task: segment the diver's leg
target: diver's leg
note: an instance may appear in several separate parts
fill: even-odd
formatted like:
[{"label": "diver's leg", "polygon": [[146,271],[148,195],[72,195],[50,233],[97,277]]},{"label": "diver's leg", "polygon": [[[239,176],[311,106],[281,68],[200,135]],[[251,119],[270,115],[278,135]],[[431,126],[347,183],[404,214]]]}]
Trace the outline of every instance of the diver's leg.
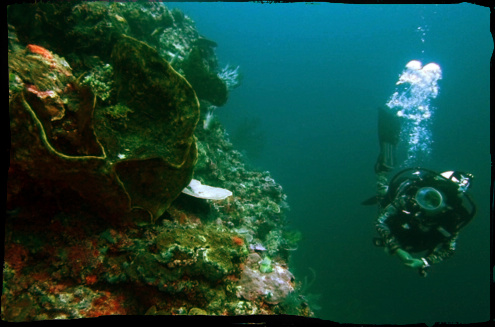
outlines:
[{"label": "diver's leg", "polygon": [[376,181],[377,191],[377,195],[378,203],[380,203],[382,199],[383,200],[387,193],[388,189],[388,179],[385,172],[380,172],[376,173],[377,180]]},{"label": "diver's leg", "polygon": [[375,165],[375,171],[377,174],[390,171],[395,167],[395,149],[399,140],[400,134],[400,119],[389,107],[382,107],[378,109],[378,133],[380,149],[380,152]]}]

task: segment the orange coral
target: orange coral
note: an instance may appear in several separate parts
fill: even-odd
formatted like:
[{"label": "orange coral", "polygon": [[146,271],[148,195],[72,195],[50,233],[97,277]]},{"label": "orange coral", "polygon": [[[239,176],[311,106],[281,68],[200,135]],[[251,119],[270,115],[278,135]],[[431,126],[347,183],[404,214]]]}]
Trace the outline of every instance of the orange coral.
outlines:
[{"label": "orange coral", "polygon": [[28,44],[27,47],[28,50],[33,53],[38,54],[49,60],[53,59],[53,57],[50,51],[40,46],[31,44]]},{"label": "orange coral", "polygon": [[233,243],[239,246],[241,246],[244,244],[244,240],[241,237],[235,236],[232,239]]},{"label": "orange coral", "polygon": [[120,305],[125,299],[121,296],[112,296],[111,292],[106,291],[100,296],[92,301],[92,308],[86,312],[81,312],[87,317],[96,317],[108,315],[124,315],[128,312]]},{"label": "orange coral", "polygon": [[98,280],[97,276],[95,275],[88,275],[90,276],[86,276],[85,279],[87,285],[91,285],[95,284]]}]

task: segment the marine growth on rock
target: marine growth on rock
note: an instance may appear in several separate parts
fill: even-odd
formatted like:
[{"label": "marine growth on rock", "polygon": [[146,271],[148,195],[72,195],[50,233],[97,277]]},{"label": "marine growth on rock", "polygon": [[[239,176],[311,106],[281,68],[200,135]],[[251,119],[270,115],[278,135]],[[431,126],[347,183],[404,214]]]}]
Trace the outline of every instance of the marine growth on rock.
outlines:
[{"label": "marine growth on rock", "polygon": [[238,71],[218,70],[214,42],[201,37],[191,18],[176,9],[171,10],[161,3],[66,2],[58,3],[15,4],[8,7],[8,67],[9,71],[10,159],[7,186],[7,211],[1,318],[7,321],[24,321],[96,317],[106,315],[231,315],[293,313],[310,317],[313,313],[304,301],[283,301],[298,292],[298,285],[289,268],[291,251],[295,248],[296,237],[283,237],[291,235],[286,216],[288,205],[282,187],[273,180],[269,173],[253,170],[246,166],[243,156],[228,141],[225,130],[218,120],[212,120],[206,128],[196,128],[201,115],[200,107],[220,106],[228,100],[228,78]]}]

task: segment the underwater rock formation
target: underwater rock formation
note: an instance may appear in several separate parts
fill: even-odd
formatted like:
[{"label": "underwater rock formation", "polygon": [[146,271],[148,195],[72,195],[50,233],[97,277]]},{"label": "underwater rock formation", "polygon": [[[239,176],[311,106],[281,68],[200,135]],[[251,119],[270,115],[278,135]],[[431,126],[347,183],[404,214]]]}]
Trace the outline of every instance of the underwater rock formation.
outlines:
[{"label": "underwater rock formation", "polygon": [[[7,193],[7,211],[1,319],[12,321],[83,318],[107,315],[231,315],[287,313],[312,316],[311,309],[297,296],[298,286],[288,267],[291,252],[296,248],[297,239],[287,226],[287,202],[282,188],[268,173],[248,169],[242,156],[227,139],[225,130],[215,118],[207,129],[195,127],[199,119],[199,88],[186,78],[207,73],[219,78],[216,69],[215,43],[200,37],[191,19],[177,10],[170,10],[160,3],[137,3],[69,2],[59,5],[44,3],[8,6],[9,106],[11,138]],[[194,197],[180,193],[192,180],[224,190],[227,197]],[[215,81],[205,92],[202,104],[225,102],[228,94],[214,90]],[[195,47],[202,48],[200,69],[190,61]]]},{"label": "underwater rock formation", "polygon": [[207,101],[216,106],[221,106],[225,104],[227,100],[228,92],[227,85],[224,80],[221,79],[215,71],[210,71],[209,67],[205,60],[208,56],[208,47],[196,45],[192,49],[188,56],[182,64],[182,68],[184,71],[186,78],[190,81],[197,93],[199,98]]},{"label": "underwater rock formation", "polygon": [[199,103],[192,88],[185,79],[181,76],[148,45],[123,35],[121,40],[115,44],[113,51],[118,104],[109,108],[98,108],[93,118],[95,100],[89,88],[79,88],[66,61],[50,51],[35,45],[29,45],[23,50],[13,50],[9,55],[9,73],[25,88],[14,93],[10,102],[12,142],[11,166],[28,173],[32,179],[51,180],[74,189],[84,198],[97,205],[99,211],[111,206],[113,215],[122,215],[133,207],[144,208],[154,219],[162,214],[190,181],[197,153],[193,132],[199,118]]},{"label": "underwater rock formation", "polygon": [[[80,193],[82,197],[95,204],[104,216],[106,205],[111,204],[116,213],[122,213],[129,209],[128,198],[115,175],[108,169],[104,150],[95,137],[91,119],[94,103],[90,90],[77,88],[69,66],[62,58],[39,46],[29,45],[23,50],[13,50],[9,55],[9,77],[17,84],[16,91],[9,95],[9,106],[12,147],[10,154],[10,170],[19,174],[26,174],[32,179],[42,181],[47,180],[60,184],[61,189],[69,187]],[[29,188],[31,183],[9,175],[8,190]],[[98,193],[93,192],[95,188],[100,189]],[[9,194],[14,197],[14,193]]]},{"label": "underwater rock formation", "polygon": [[256,253],[251,253],[246,262],[246,266],[242,273],[238,288],[238,292],[239,296],[252,301],[262,297],[265,302],[272,304],[278,304],[294,290],[293,281],[294,277],[288,270],[288,269],[278,264],[274,264],[269,270],[263,270],[263,265],[266,265],[266,257],[262,260],[260,256]]}]

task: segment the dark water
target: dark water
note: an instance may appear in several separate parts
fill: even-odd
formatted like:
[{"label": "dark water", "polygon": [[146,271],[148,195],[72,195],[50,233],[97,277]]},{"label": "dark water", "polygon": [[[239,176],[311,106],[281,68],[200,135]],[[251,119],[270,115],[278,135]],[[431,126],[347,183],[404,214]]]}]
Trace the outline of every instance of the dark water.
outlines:
[{"label": "dark water", "polygon": [[[311,275],[310,267],[316,271],[316,280],[308,292],[320,294],[318,317],[335,321],[359,323],[476,322],[489,320],[489,188],[490,182],[489,65],[493,44],[489,30],[489,9],[469,4],[451,5],[357,5],[335,4],[170,3],[168,7],[179,7],[196,22],[200,33],[218,43],[217,53],[221,64],[239,65],[243,75],[243,84],[232,92],[228,104],[216,111],[236,145],[247,153],[253,165],[263,170],[269,170],[286,191],[292,209],[289,215],[292,225],[303,232],[304,238],[291,264],[299,280]],[[439,96],[432,102],[436,108],[431,127],[433,137],[432,154],[424,165],[439,171],[457,169],[474,173],[476,178],[471,191],[478,204],[478,216],[461,232],[454,257],[432,268],[427,278],[422,278],[372,244],[376,208],[360,206],[360,202],[374,193],[373,167],[378,151],[376,124],[376,108],[384,104],[393,93],[395,84],[406,63],[414,59],[439,63],[443,72]]]}]

